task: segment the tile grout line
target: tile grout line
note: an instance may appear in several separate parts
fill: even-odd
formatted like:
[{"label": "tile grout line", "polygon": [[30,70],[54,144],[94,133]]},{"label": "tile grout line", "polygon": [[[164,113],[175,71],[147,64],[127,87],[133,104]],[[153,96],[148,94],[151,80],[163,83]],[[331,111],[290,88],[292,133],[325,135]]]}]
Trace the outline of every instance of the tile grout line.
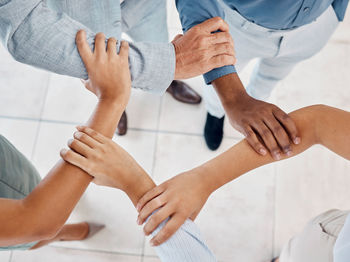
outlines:
[{"label": "tile grout line", "polygon": [[33,161],[34,156],[36,148],[37,143],[39,139],[39,135],[41,127],[42,119],[42,115],[43,115],[46,104],[47,96],[48,96],[48,92],[50,84],[51,77],[51,73],[49,73],[47,80],[47,84],[44,96],[44,100],[40,113],[40,117],[38,121],[38,126],[36,131],[36,135],[34,139],[33,146],[31,154],[31,161]]},{"label": "tile grout line", "polygon": [[275,247],[276,236],[275,238],[276,231],[276,227],[277,209],[277,165],[274,165],[274,187],[273,200],[273,214],[272,221],[273,225],[272,230],[272,239],[271,257],[274,258],[276,252]]},{"label": "tile grout line", "polygon": [[[30,118],[22,117],[8,116],[0,115],[0,119],[20,120],[27,121],[37,122],[46,123],[58,124],[73,125],[78,125],[82,123],[78,122],[74,122],[57,120],[41,119]],[[188,133],[179,131],[159,130],[153,129],[139,128],[135,128],[129,127],[128,130],[135,131],[143,132],[156,133],[163,134],[184,135],[202,137],[203,135],[204,134],[196,133]],[[234,136],[224,136],[224,138],[231,139],[235,139],[239,140],[243,139],[242,137]]]},{"label": "tile grout line", "polygon": [[10,251],[10,254],[8,262],[11,262],[12,261],[13,251]]},{"label": "tile grout line", "polygon": [[[156,162],[156,156],[158,144],[159,135],[160,119],[162,110],[163,100],[163,96],[161,96],[160,99],[158,113],[157,120],[157,124],[155,133],[156,135],[154,144],[153,155],[153,159],[151,172],[151,176],[152,180],[154,178],[154,174]],[[145,253],[146,237],[144,236],[143,246],[141,258],[141,262],[144,262]]]}]

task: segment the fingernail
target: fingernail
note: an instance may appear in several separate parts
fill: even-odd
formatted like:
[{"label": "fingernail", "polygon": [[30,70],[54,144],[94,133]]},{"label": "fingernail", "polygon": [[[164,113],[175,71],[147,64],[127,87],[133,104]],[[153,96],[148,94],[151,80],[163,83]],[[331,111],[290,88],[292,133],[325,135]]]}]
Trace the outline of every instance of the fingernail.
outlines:
[{"label": "fingernail", "polygon": [[136,209],[139,213],[140,209],[140,204],[137,204],[136,207]]},{"label": "fingernail", "polygon": [[300,137],[296,137],[294,140],[295,145],[296,144],[299,144],[301,141]]},{"label": "fingernail", "polygon": [[260,148],[259,151],[259,153],[265,156],[267,152],[264,148]]},{"label": "fingernail", "polygon": [[282,159],[281,158],[281,154],[280,153],[276,153],[275,155],[275,159],[278,160]]},{"label": "fingernail", "polygon": [[139,217],[137,220],[137,224],[140,225],[141,225],[141,221]]},{"label": "fingernail", "polygon": [[150,244],[153,248],[155,245],[153,241],[150,241]]},{"label": "fingernail", "polygon": [[293,152],[292,154],[292,151],[287,151],[286,154],[288,157],[292,156]]}]

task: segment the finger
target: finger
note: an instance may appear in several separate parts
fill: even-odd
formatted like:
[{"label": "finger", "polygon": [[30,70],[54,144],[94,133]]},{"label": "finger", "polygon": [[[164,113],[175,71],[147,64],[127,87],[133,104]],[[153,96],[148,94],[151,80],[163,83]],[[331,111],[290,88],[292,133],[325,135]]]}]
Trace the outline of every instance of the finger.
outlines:
[{"label": "finger", "polygon": [[94,138],[83,132],[78,131],[73,134],[74,138],[82,143],[87,146],[93,149],[98,147],[102,144],[101,143],[94,139]]},{"label": "finger", "polygon": [[153,199],[146,204],[141,211],[138,216],[137,223],[140,225],[142,225],[149,216],[155,211],[160,208],[165,204],[166,204],[166,200],[164,196],[163,195],[159,195],[159,196]]},{"label": "finger", "polygon": [[94,53],[98,56],[102,56],[106,54],[106,50],[105,35],[102,33],[97,33],[95,37],[95,49]]},{"label": "finger", "polygon": [[233,56],[235,55],[234,50],[230,43],[218,43],[220,44],[213,45],[210,51],[210,54],[213,56],[224,55]]},{"label": "finger", "polygon": [[236,59],[235,56],[227,55],[220,55],[212,57],[209,61],[209,65],[211,68],[209,69],[211,69],[228,65],[233,65],[236,63]]},{"label": "finger", "polygon": [[181,34],[177,34],[179,35],[176,35],[172,41],[172,42],[175,41],[176,41],[182,37],[184,36]]},{"label": "finger", "polygon": [[156,236],[152,238],[150,242],[152,246],[157,246],[163,243],[167,240],[182,226],[186,219],[186,217],[179,213],[176,213],[171,217],[165,225]]},{"label": "finger", "polygon": [[86,32],[83,30],[79,30],[76,36],[76,44],[80,55],[86,68],[88,69],[90,66],[90,62],[93,54],[91,49],[86,39]]},{"label": "finger", "polygon": [[282,111],[283,110],[277,109],[279,110],[275,110],[273,113],[275,116],[279,121],[284,126],[288,133],[290,137],[294,144],[299,144],[301,141],[301,139],[299,135],[298,130],[294,122],[289,115]]},{"label": "finger", "polygon": [[281,153],[279,147],[273,134],[269,128],[262,122],[258,123],[256,123],[252,125],[254,129],[258,134],[265,145],[270,152],[274,159],[279,160],[280,160],[281,156]]},{"label": "finger", "polygon": [[117,41],[116,39],[112,37],[113,38],[109,38],[107,44],[107,52],[109,56],[112,56],[117,55]]},{"label": "finger", "polygon": [[137,211],[140,212],[147,203],[154,198],[158,196],[162,193],[163,193],[165,189],[162,185],[158,185],[160,186],[155,187],[149,191],[144,195],[142,197],[138,202],[136,206]]},{"label": "finger", "polygon": [[267,154],[267,151],[263,144],[261,143],[255,133],[250,126],[247,126],[244,131],[244,136],[245,134],[246,139],[252,148],[258,153],[264,156]]},{"label": "finger", "polygon": [[151,216],[145,225],[143,229],[144,232],[146,236],[150,235],[161,223],[173,214],[173,210],[170,205],[166,205],[158,211],[152,215]]},{"label": "finger", "polygon": [[94,130],[89,127],[85,126],[78,126],[75,128],[79,131],[84,133],[88,135],[95,140],[102,144],[104,144],[110,142],[111,139],[108,138],[98,132]]},{"label": "finger", "polygon": [[121,44],[120,48],[119,55],[121,58],[126,59],[128,58],[129,48],[129,43],[126,41],[122,41]]},{"label": "finger", "polygon": [[[271,131],[274,136],[276,141],[282,150],[282,152],[289,156],[292,154],[292,150],[289,138],[287,132],[277,119],[276,119],[273,114],[272,116],[264,120],[265,123]],[[279,160],[280,158],[276,155],[275,154],[276,158],[274,159]]]},{"label": "finger", "polygon": [[209,37],[209,38],[212,44],[225,43],[229,43],[233,45],[233,41],[231,37],[230,33],[226,32],[218,32],[214,34],[211,34]]},{"label": "finger", "polygon": [[68,144],[69,148],[76,152],[77,153],[87,158],[90,154],[91,156],[92,150],[91,148],[80,141],[76,139],[70,139],[67,144]]},{"label": "finger", "polygon": [[227,23],[220,17],[216,17],[209,19],[198,25],[200,29],[207,32],[208,33],[219,31],[219,30],[223,32],[227,32],[229,31],[229,27]]},{"label": "finger", "polygon": [[60,152],[60,157],[61,155],[62,159],[69,163],[82,169],[86,172],[86,168],[88,160],[86,158],[79,154],[71,150],[63,149]]}]

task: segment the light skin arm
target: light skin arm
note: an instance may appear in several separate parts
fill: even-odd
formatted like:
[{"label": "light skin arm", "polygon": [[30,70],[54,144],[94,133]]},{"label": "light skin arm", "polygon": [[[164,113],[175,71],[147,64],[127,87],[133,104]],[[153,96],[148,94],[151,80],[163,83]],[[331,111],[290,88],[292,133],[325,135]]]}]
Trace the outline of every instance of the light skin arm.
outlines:
[{"label": "light skin arm", "polygon": [[[53,238],[61,228],[67,219],[80,198],[93,178],[82,170],[66,162],[60,160],[40,183],[26,198],[19,200],[0,199],[0,246],[7,246]],[[96,50],[92,53],[85,39],[85,32],[80,31],[77,35],[77,45],[88,71],[90,80],[86,83],[86,87],[97,95],[99,99],[95,110],[86,124],[108,137],[112,137],[118,122],[129,98],[131,86],[130,74],[128,68],[128,44],[123,42],[120,54],[116,54],[116,39],[109,39],[107,53],[103,34],[96,35]],[[112,75],[113,79],[108,77]]]},{"label": "light skin arm", "polygon": [[[225,184],[237,178],[251,170],[275,161],[270,155],[260,156],[254,151],[246,140],[243,140],[224,153],[200,166],[177,176],[165,182],[159,186],[146,193],[138,203],[137,208],[140,212],[138,220],[139,224],[143,224],[148,216],[154,211],[160,209],[157,213],[151,217],[144,227],[144,232],[148,235],[156,229],[159,224],[170,216],[171,218],[160,232],[151,240],[154,245],[159,245],[169,238],[183,223],[188,218],[194,220],[207,200],[211,193]],[[320,144],[324,146],[343,157],[350,160],[350,139],[348,132],[350,125],[350,113],[327,106],[317,105],[298,110],[291,113],[290,116],[296,124],[300,133],[303,138],[303,142],[298,145],[292,145],[294,155],[299,154],[315,144]],[[283,156],[282,159],[288,158],[288,156]]]},{"label": "light skin arm", "polygon": [[276,106],[253,98],[248,95],[236,72],[217,79],[212,82],[215,89],[229,118],[231,125],[245,136],[247,140],[254,150],[261,155],[266,155],[269,151],[274,160],[280,160],[284,154],[288,156],[292,154],[293,144],[299,144],[301,140],[300,133],[294,121],[284,112]]}]

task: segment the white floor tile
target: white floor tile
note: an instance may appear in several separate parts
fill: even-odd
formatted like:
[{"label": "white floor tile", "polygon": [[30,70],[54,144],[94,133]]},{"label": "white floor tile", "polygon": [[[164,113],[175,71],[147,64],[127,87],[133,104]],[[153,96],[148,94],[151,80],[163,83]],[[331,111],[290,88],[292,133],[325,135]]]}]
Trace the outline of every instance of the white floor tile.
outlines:
[{"label": "white floor tile", "polygon": [[141,90],[133,89],[131,95],[131,97],[126,110],[127,115],[128,119],[128,125],[130,128],[145,129],[152,130],[156,130],[158,125],[158,121],[160,106],[161,96],[155,94],[151,94],[147,92]]},{"label": "white floor tile", "polygon": [[[201,104],[197,105],[184,104],[174,99],[171,95],[166,93],[163,98],[160,119],[159,130],[164,131],[180,132],[184,133],[197,134],[203,134],[204,127],[206,114],[204,103],[203,100]],[[202,77],[198,77],[188,80],[184,81],[188,84],[200,94],[202,93],[202,88],[204,87],[204,83]]]},{"label": "white floor tile", "polygon": [[315,147],[300,155],[292,159],[278,163],[276,166],[277,179],[276,186],[276,214],[275,237],[275,250],[276,256],[284,244],[294,235],[301,231],[309,220],[315,216],[330,209],[338,208],[346,210],[350,209],[349,200],[350,194],[348,187],[350,180],[349,174],[350,170],[350,163],[326,149],[316,145]]},{"label": "white floor tile", "polygon": [[161,260],[159,258],[155,257],[144,257],[142,262],[161,262]]},{"label": "white floor tile", "polygon": [[34,147],[36,136],[38,129],[39,122],[35,121],[21,120],[4,118],[0,118],[0,134],[6,138],[22,153],[29,159],[32,159],[32,154]]},{"label": "white floor tile", "polygon": [[98,250],[112,252],[119,252],[136,255],[141,255],[144,241],[144,235],[141,228],[136,224],[137,212],[128,197],[122,192],[115,189],[97,186],[92,184],[81,199],[71,216],[69,222],[74,222],[89,221],[106,225],[106,227],[92,238],[85,241],[67,242],[62,242],[56,243],[53,245],[90,250]]},{"label": "white floor tile", "polygon": [[157,183],[162,182],[180,173],[193,168],[213,158],[235,144],[237,140],[225,138],[221,147],[215,152],[209,150],[206,146],[204,140],[201,136],[176,135],[174,134],[159,134],[157,145],[155,168],[153,177]]},{"label": "white floor tile", "polygon": [[251,172],[225,186],[214,193],[208,201],[203,210],[196,221],[201,229],[204,236],[209,246],[220,261],[230,262],[233,261],[245,261],[249,262],[262,261],[268,261],[271,257],[272,253],[273,227],[274,223],[273,219],[274,201],[274,170],[273,166],[267,166]]},{"label": "white floor tile", "polygon": [[0,65],[0,115],[5,116],[27,117],[32,118],[40,118],[46,94],[50,74],[41,70],[16,62],[12,58],[2,46],[0,46],[0,58],[1,56]]},{"label": "white floor tile", "polygon": [[0,261],[5,262],[10,262],[10,260],[11,252],[9,251],[4,251],[0,252]]},{"label": "white floor tile", "polygon": [[94,94],[87,90],[80,81],[81,80],[75,78],[53,74],[52,75],[49,86],[47,97],[45,104],[44,112],[42,118],[44,119],[61,121],[70,122],[82,123],[86,121],[89,117],[94,109],[97,100]]},{"label": "white floor tile", "polygon": [[18,251],[14,252],[11,262],[36,262],[40,261],[61,262],[81,261],[88,262],[97,262],[95,261],[104,262],[141,262],[141,257],[137,256],[132,256],[107,253],[77,250],[60,248],[49,247],[45,247],[34,251]]},{"label": "white floor tile", "polygon": [[276,91],[277,95],[278,106],[288,112],[308,105],[317,104],[326,104],[350,110],[349,102],[350,96],[349,88],[350,76],[349,74],[350,60],[346,58],[350,56],[350,44],[329,43],[319,54],[312,58],[299,64],[294,70]]}]

